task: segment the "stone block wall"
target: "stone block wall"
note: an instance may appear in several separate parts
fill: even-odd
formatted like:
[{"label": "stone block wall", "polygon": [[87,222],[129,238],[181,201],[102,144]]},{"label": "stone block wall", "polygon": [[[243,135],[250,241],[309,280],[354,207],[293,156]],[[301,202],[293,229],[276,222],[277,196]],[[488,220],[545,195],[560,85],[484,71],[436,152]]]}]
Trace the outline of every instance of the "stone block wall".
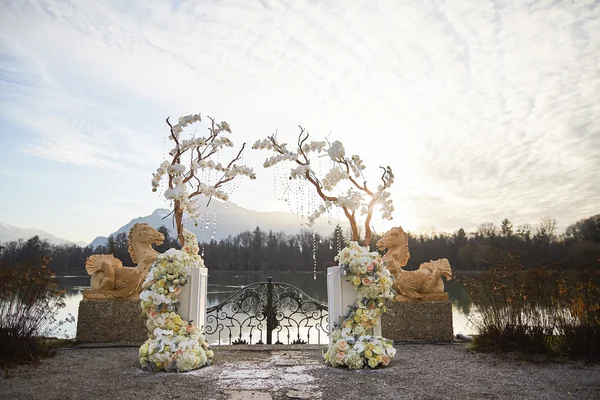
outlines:
[{"label": "stone block wall", "polygon": [[80,302],[78,314],[76,341],[81,342],[106,343],[107,342],[125,342],[142,343],[147,339],[148,333],[146,325],[146,316],[142,312],[140,304],[140,300],[120,299],[109,299],[95,300],[85,299]]},{"label": "stone block wall", "polygon": [[381,319],[382,325],[382,336],[396,341],[453,341],[452,308],[450,301],[407,301],[405,302],[393,302],[388,308],[387,313],[384,313]]}]

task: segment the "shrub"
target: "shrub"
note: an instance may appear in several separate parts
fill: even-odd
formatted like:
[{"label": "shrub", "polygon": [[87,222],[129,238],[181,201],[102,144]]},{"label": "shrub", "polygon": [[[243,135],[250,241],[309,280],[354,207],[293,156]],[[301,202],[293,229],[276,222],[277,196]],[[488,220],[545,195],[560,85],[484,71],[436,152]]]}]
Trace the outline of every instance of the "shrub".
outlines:
[{"label": "shrub", "polygon": [[59,310],[65,306],[64,300],[65,292],[58,289],[54,275],[47,267],[47,260],[43,260],[42,266],[22,265],[8,265],[0,263],[0,366],[7,372],[9,365],[31,362],[36,362],[42,357],[50,355],[51,351],[43,337],[51,334],[52,330],[68,321],[57,321],[56,315]]},{"label": "shrub", "polygon": [[559,316],[557,323],[559,338],[560,351],[567,355],[600,361],[600,286],[597,272],[593,273],[589,272],[577,279],[564,280],[560,282],[560,290],[569,312]]},{"label": "shrub", "polygon": [[480,315],[470,320],[478,331],[473,343],[474,350],[499,352],[508,351],[581,357],[590,360],[600,360],[600,286],[597,271],[559,271],[541,267],[528,271],[522,270],[518,254],[511,254],[507,257],[495,260],[492,269],[476,278],[462,279]]}]

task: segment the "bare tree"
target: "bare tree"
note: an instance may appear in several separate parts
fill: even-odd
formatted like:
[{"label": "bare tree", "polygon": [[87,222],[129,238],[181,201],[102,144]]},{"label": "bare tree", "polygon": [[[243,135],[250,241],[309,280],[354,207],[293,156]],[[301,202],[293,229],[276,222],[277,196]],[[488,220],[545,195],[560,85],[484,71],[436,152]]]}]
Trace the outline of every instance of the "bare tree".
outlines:
[{"label": "bare tree", "polygon": [[477,229],[478,234],[484,238],[496,237],[498,230],[494,223],[488,222],[480,225]]},{"label": "bare tree", "polygon": [[551,242],[550,241],[554,240],[555,236],[556,226],[556,219],[551,217],[543,217],[540,221],[536,229],[536,237],[538,240]]}]

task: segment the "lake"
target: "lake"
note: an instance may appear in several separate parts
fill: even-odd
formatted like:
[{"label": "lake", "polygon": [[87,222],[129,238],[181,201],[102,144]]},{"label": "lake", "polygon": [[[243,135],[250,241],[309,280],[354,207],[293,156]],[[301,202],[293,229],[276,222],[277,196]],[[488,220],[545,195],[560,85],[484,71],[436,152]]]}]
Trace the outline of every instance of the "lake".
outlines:
[{"label": "lake", "polygon": [[[252,283],[266,281],[267,277],[271,276],[275,282],[283,282],[294,285],[310,296],[320,301],[327,303],[327,272],[319,272],[315,275],[311,273],[297,273],[275,272],[267,273],[259,271],[211,274],[209,270],[208,292],[207,297],[208,307],[216,305],[226,300],[243,287]],[[452,305],[453,315],[453,333],[474,334],[474,328],[469,322],[469,316],[477,315],[467,291],[459,284],[450,280],[446,285],[446,290],[449,294]],[[82,299],[82,292],[89,287],[90,276],[79,276],[75,277],[57,277],[57,281],[60,287],[66,290],[66,307],[61,310],[58,315],[59,320],[72,315],[77,318],[79,303]],[[64,325],[52,334],[61,337],[75,338],[76,333],[76,321]],[[211,343],[211,337],[206,339]]]}]

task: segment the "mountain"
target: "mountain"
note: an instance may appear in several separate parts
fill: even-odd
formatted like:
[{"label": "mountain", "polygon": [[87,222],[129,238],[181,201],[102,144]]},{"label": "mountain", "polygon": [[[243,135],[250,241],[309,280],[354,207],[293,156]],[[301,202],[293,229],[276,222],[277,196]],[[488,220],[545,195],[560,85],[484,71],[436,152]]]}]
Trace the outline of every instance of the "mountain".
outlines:
[{"label": "mountain", "polygon": [[[288,234],[296,234],[302,229],[311,229],[306,225],[307,217],[303,220],[295,214],[283,212],[261,212],[243,208],[231,202],[223,202],[213,199],[209,207],[205,209],[202,216],[198,221],[198,227],[194,226],[194,221],[184,218],[184,227],[196,234],[198,241],[203,242],[209,242],[214,234],[214,239],[218,241],[229,236],[234,236],[245,231],[252,231],[258,226],[263,231],[284,232]],[[162,225],[168,228],[172,237],[176,237],[176,231],[173,225],[173,219],[169,214],[171,210],[163,209],[156,209],[152,214],[134,219],[111,234],[116,235],[123,232],[127,234],[133,225],[137,223],[147,223],[156,229]],[[335,218],[330,221],[322,218],[316,221],[312,229],[322,235],[329,235],[333,233],[336,222]],[[90,246],[106,245],[107,237],[101,236],[91,241]],[[339,221],[345,230],[349,223],[345,221]],[[215,214],[216,216],[216,232],[215,229]]]},{"label": "mountain", "polygon": [[40,237],[41,240],[46,239],[51,243],[60,245],[63,244],[77,244],[85,246],[85,243],[75,243],[55,236],[42,230],[33,228],[22,228],[13,226],[0,221],[0,242],[5,242],[16,241],[20,239],[27,240],[36,235]]}]

